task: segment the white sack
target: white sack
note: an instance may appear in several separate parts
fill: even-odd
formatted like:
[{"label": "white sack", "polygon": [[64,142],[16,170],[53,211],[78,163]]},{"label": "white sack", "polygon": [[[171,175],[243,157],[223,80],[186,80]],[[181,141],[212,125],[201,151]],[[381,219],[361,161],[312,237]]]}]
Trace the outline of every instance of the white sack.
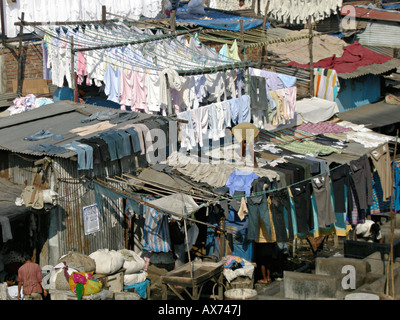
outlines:
[{"label": "white sack", "polygon": [[145,265],[145,263],[144,259],[139,256],[136,252],[130,250],[124,249],[125,250],[121,250],[117,251],[120,252],[123,256],[125,261],[124,262],[123,267],[125,270],[125,274],[133,274],[138,272],[144,269]]},{"label": "white sack", "polygon": [[125,274],[124,277],[124,285],[127,286],[144,282],[146,280],[147,274],[147,273],[143,271],[144,272],[140,272],[132,274]]},{"label": "white sack", "polygon": [[94,260],[95,260],[96,267],[95,272],[99,274],[103,274],[108,275],[115,273],[122,268],[125,260],[122,254],[114,250],[103,249],[99,249],[88,256]]}]

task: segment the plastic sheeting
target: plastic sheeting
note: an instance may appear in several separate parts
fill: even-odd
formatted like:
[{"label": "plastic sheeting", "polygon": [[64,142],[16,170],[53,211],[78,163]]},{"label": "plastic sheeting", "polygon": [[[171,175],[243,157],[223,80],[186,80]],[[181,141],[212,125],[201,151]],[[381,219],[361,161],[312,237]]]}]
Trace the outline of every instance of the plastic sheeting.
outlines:
[{"label": "plastic sheeting", "polygon": [[209,28],[227,30],[236,31],[240,31],[240,20],[244,21],[243,22],[243,26],[244,30],[248,30],[259,27],[263,24],[263,20],[259,19],[237,16],[211,10],[205,9],[205,15],[195,14],[189,14],[188,10],[187,5],[181,5],[178,9],[176,13],[176,21],[180,22],[197,24],[197,25]]},{"label": "plastic sheeting", "polygon": [[161,209],[164,209],[170,212],[176,213],[177,215],[173,215],[171,216],[177,220],[181,220],[182,217],[189,216],[192,212],[197,210],[199,207],[192,197],[188,195],[179,193],[168,196],[162,197],[162,198],[150,201],[149,203],[158,207]]}]

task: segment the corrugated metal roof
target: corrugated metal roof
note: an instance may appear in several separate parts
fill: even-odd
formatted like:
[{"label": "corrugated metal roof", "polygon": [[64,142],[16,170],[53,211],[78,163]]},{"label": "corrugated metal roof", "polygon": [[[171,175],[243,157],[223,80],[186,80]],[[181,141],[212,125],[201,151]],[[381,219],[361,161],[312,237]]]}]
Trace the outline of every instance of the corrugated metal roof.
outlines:
[{"label": "corrugated metal roof", "polygon": [[354,10],[344,10],[342,9],[346,7],[344,6],[343,5],[341,12],[342,16],[353,17],[364,19],[370,19],[388,21],[393,21],[400,22],[400,12],[394,12],[394,10],[376,10],[369,8],[364,7],[360,7],[355,5],[354,7],[353,5]]},{"label": "corrugated metal roof", "polygon": [[395,69],[400,66],[400,60],[394,58],[382,64],[373,64],[366,66],[362,66],[358,68],[357,69],[357,70],[351,73],[339,73],[338,75],[340,78],[347,79],[355,78],[369,74],[378,75],[385,73],[391,70]]},{"label": "corrugated metal roof", "polygon": [[338,113],[337,116],[339,119],[352,122],[356,124],[363,124],[369,128],[376,128],[395,123],[400,122],[400,105],[389,104],[384,101],[375,103],[364,105],[348,111]]},{"label": "corrugated metal roof", "polygon": [[[43,142],[48,142],[57,145],[61,145],[70,143],[75,140],[79,140],[83,137],[71,132],[72,129],[88,126],[102,122],[96,120],[86,123],[81,123],[81,120],[98,111],[111,109],[92,105],[74,103],[70,101],[59,101],[32,110],[0,119],[0,149],[7,150],[18,153],[36,155],[44,155],[44,153],[35,152],[27,148]],[[50,138],[38,141],[31,141],[23,139],[40,131],[41,130],[48,130],[52,133],[62,135],[64,139],[60,140],[54,140]],[[122,127],[129,123],[135,123],[151,116],[151,115],[139,113],[136,119],[117,124],[114,128]],[[57,155],[61,158],[68,158],[77,154],[72,151]],[[85,136],[85,138],[91,137],[99,134],[100,131]],[[121,110],[112,109],[117,112],[125,112]]]},{"label": "corrugated metal roof", "polygon": [[356,40],[363,45],[374,46],[388,47],[395,48],[400,48],[400,25],[398,22],[394,22],[386,21],[388,22],[376,21],[372,21],[367,24],[365,30],[355,35]]},{"label": "corrugated metal roof", "polygon": [[[249,30],[245,30],[243,34],[243,38],[245,45],[248,45],[260,42],[267,41],[280,40],[289,42],[294,40],[292,39],[285,39],[285,36],[293,30],[278,27],[274,28],[267,28],[266,38],[262,28],[260,28]],[[242,39],[241,33],[238,31],[221,30],[213,29],[207,29],[202,31],[199,35],[199,39],[202,41],[215,41],[213,42],[232,44],[234,40],[241,41]]]}]

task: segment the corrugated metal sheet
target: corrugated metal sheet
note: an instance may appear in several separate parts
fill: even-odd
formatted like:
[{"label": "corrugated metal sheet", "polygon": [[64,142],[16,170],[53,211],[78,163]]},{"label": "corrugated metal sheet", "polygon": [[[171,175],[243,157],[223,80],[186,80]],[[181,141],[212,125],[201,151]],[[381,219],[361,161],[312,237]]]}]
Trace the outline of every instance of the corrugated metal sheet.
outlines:
[{"label": "corrugated metal sheet", "polygon": [[354,6],[355,11],[351,10],[350,11],[342,9],[341,14],[347,16],[352,17],[356,17],[362,19],[370,19],[386,21],[391,21],[400,22],[400,12],[398,12],[394,10],[375,10],[370,8],[358,6]]},{"label": "corrugated metal sheet", "polygon": [[94,190],[86,181],[76,177],[77,168],[75,163],[66,159],[59,158],[54,164],[55,171],[59,180],[57,191],[59,195],[59,205],[55,213],[57,216],[57,228],[58,248],[60,256],[67,253],[72,250],[86,254],[89,254],[97,250],[106,248],[112,250],[116,250],[125,248],[125,225],[122,199],[115,201],[109,201],[108,198],[104,198],[103,207],[99,208],[101,213],[100,224],[100,231],[85,236],[83,217],[83,208],[96,203]]},{"label": "corrugated metal sheet", "polygon": [[379,46],[371,46],[365,45],[365,47],[377,53],[389,56],[391,57],[395,57],[395,48],[391,48]]},{"label": "corrugated metal sheet", "polygon": [[348,79],[356,78],[362,76],[370,74],[375,75],[379,75],[395,69],[399,67],[400,65],[400,60],[394,58],[382,64],[374,64],[366,66],[362,66],[358,68],[354,72],[350,73],[340,73],[338,74],[339,78]]},{"label": "corrugated metal sheet", "polygon": [[400,48],[400,23],[387,21],[387,22],[374,21],[368,23],[364,31],[356,34],[355,38],[361,45],[376,46],[394,48]]},{"label": "corrugated metal sheet", "polygon": [[[58,145],[71,143],[72,141],[81,139],[83,137],[70,131],[74,129],[87,126],[91,126],[101,122],[96,120],[82,124],[80,120],[98,111],[104,111],[108,108],[85,104],[78,104],[66,101],[59,101],[54,103],[46,105],[36,109],[0,119],[0,149],[27,155],[27,154],[40,156],[45,154],[27,149],[31,146],[37,145],[38,141],[31,141],[24,139],[44,129],[48,130],[52,133],[62,135],[64,139],[60,141],[54,141],[50,138],[39,141],[41,142],[49,142]],[[137,118],[119,124],[112,128],[122,127],[130,123],[135,123],[151,116],[151,115],[139,113]],[[57,155],[58,157],[69,158],[77,154],[72,151]],[[84,136],[86,138],[91,137],[96,135],[101,131],[97,131]],[[111,109],[117,112],[125,112],[121,110]]]},{"label": "corrugated metal sheet", "polygon": [[400,122],[400,105],[390,104],[382,101],[379,102],[358,107],[354,109],[338,113],[337,117],[343,120],[349,121],[358,124],[363,124],[369,128],[376,128],[395,123]]}]

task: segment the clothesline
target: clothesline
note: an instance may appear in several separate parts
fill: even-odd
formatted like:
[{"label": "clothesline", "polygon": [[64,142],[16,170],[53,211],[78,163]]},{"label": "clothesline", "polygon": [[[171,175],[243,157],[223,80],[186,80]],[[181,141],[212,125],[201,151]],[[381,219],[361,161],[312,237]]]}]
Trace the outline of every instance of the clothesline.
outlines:
[{"label": "clothesline", "polygon": [[[252,192],[250,196],[257,196],[272,193],[278,191],[287,189],[302,183],[310,181],[315,178],[320,176],[324,174],[322,173],[315,175],[310,178],[305,179],[283,187],[271,189],[272,190],[266,190],[258,192]],[[233,195],[229,196],[219,197],[215,197],[208,203],[211,204],[218,203],[219,201],[226,200],[241,199],[244,195],[240,195],[236,196]],[[388,143],[386,142],[385,142],[376,147],[376,148],[361,155],[360,154],[360,158],[365,155],[368,155],[375,150],[378,149],[384,145]],[[339,168],[343,166],[348,165],[348,163],[343,163],[329,170],[332,171],[336,170]],[[398,139],[398,137],[395,138]]]},{"label": "clothesline", "polygon": [[[70,47],[73,52],[83,52],[93,50],[102,50],[102,56],[91,55],[91,58],[101,61],[108,59],[108,63],[112,64],[112,58],[115,57],[119,63],[119,67],[125,67],[128,71],[134,66],[145,69],[138,72],[146,72],[146,70],[160,71],[177,63],[183,68],[178,70],[180,75],[190,75],[211,73],[238,68],[243,68],[257,64],[253,62],[238,62],[223,56],[195,40],[208,54],[201,54],[197,52],[193,48],[178,41],[174,41],[172,48],[171,44],[159,42],[165,39],[172,38],[177,40],[179,36],[190,35],[190,32],[184,32],[165,35],[154,35],[143,38],[143,33],[136,32],[132,29],[129,29],[129,35],[134,35],[130,38],[124,37],[123,41],[117,37],[118,44],[115,40],[110,43],[107,38],[113,35],[91,31],[88,29],[81,33],[76,32],[76,29],[68,29],[69,35],[74,37],[73,49],[71,41],[65,38],[64,39],[53,32],[42,28],[34,27],[44,35],[37,34],[44,39],[53,38],[63,42],[65,46]],[[121,52],[114,51],[109,53],[103,49],[109,49],[123,47],[127,45],[134,53],[137,49],[152,59],[157,59],[158,66],[148,60],[146,64],[144,59],[136,59],[131,55],[125,54],[121,57]],[[163,49],[153,46],[153,43],[164,45]],[[48,40],[48,42],[53,48],[58,45]],[[158,49],[156,53],[154,49]]]},{"label": "clothesline", "polygon": [[[217,226],[201,221],[188,217],[190,216],[197,211],[203,207],[207,206],[208,203],[203,204],[196,208],[196,210],[192,212],[188,212],[187,216],[185,216],[175,212],[172,212],[163,208],[161,208],[142,199],[130,193],[118,189],[103,181],[99,179],[94,179],[96,180],[90,180],[114,192],[122,195],[137,201],[138,204],[141,204],[155,209],[163,212],[171,216],[181,216],[183,220],[184,219],[194,222],[202,224],[217,229],[222,232],[226,233],[226,231],[221,229]],[[89,180],[91,179],[87,178],[85,179]]]}]

